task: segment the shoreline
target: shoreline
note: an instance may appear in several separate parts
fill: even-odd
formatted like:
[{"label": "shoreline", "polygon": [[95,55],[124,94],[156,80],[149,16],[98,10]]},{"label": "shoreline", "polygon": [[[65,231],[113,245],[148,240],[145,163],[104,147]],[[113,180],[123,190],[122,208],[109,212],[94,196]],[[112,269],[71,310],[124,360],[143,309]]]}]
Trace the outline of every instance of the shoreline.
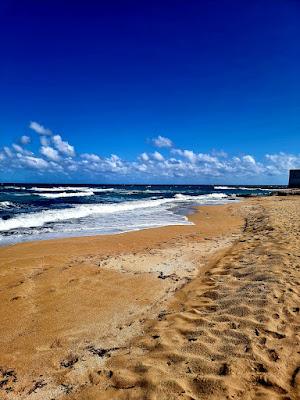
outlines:
[{"label": "shoreline", "polygon": [[[170,223],[162,225],[152,226],[148,226],[144,228],[138,228],[121,231],[117,231],[112,233],[98,233],[96,232],[90,233],[90,231],[82,231],[77,234],[73,233],[68,234],[66,233],[61,235],[61,237],[59,233],[45,233],[41,234],[42,238],[37,240],[35,235],[33,239],[28,238],[15,242],[9,242],[0,243],[0,249],[5,247],[12,246],[24,243],[29,243],[51,241],[62,240],[67,239],[90,238],[94,238],[100,236],[111,236],[125,234],[132,232],[137,232],[146,230],[151,229],[158,229],[166,227],[187,226],[193,224],[190,217],[197,212],[197,207],[208,206],[216,206],[225,204],[229,204],[232,202],[229,200],[215,204],[206,204],[196,205],[198,204],[184,206],[185,210],[184,209],[185,213],[178,213],[183,219],[186,223],[182,222]],[[237,202],[241,200],[235,201]]]},{"label": "shoreline", "polygon": [[[292,217],[298,213],[299,197],[271,197],[248,199],[242,202],[213,206],[201,206],[189,217],[196,225],[160,227],[113,235],[28,242],[0,248],[1,301],[0,314],[2,325],[0,329],[0,393],[4,399],[82,400],[159,398],[164,399],[190,398],[219,399],[231,396],[242,399],[252,399],[256,392],[269,397],[275,393],[287,394],[294,400],[298,385],[295,358],[289,351],[298,343],[294,332],[297,301],[294,286],[297,281],[297,271],[289,255],[296,248],[299,238],[298,220]],[[286,287],[292,290],[280,303],[267,296],[274,292],[278,300]],[[253,370],[258,364],[263,366],[253,382]],[[290,310],[290,319],[280,311],[282,304]],[[294,372],[293,385],[287,386],[285,379],[291,380]],[[266,344],[259,344],[263,334],[267,339]],[[251,393],[248,397],[239,395],[242,391]]]},{"label": "shoreline", "polygon": [[[84,232],[76,233],[63,234],[55,233],[45,233],[40,235],[45,237],[41,239],[37,239],[34,235],[33,239],[28,238],[15,242],[4,241],[4,243],[0,243],[0,249],[5,247],[18,245],[19,244],[25,243],[42,242],[51,240],[51,241],[86,237],[91,238],[98,236],[106,236],[119,235],[128,233],[141,231],[149,229],[157,229],[165,227],[180,226],[190,225],[187,223],[181,223],[172,223],[165,225],[151,226],[143,228],[139,228],[126,230],[118,232],[118,231],[111,233],[96,233],[89,231]],[[230,198],[226,201],[218,204],[188,205],[186,207],[186,213],[182,214],[186,220],[190,222],[191,218],[190,217],[198,207],[207,206],[216,206],[224,204],[229,204],[233,200],[242,201],[247,199],[262,198],[267,198],[271,196],[295,196],[300,195],[300,189],[290,188],[284,188],[280,189],[273,189],[273,191],[267,195],[243,194],[237,194]],[[189,213],[190,209],[193,212]]]},{"label": "shoreline", "polygon": [[234,202],[230,201],[218,204],[190,205],[186,207],[187,214],[182,214],[183,216],[189,223],[185,224],[186,223],[181,224],[179,223],[166,225],[156,226],[151,226],[143,228],[131,229],[132,230],[111,233],[95,234],[82,234],[74,236],[72,235],[45,238],[41,239],[26,240],[18,242],[7,243],[0,245],[0,250],[9,247],[22,245],[29,244],[53,242],[68,241],[85,239],[89,239],[94,240],[98,238],[105,237],[112,237],[120,235],[126,235],[132,233],[144,232],[150,230],[162,229],[167,228],[176,228],[187,227],[192,226],[198,224],[193,221],[193,215],[197,214],[199,208],[206,207],[217,207],[225,205],[237,204],[244,199],[240,199]]}]

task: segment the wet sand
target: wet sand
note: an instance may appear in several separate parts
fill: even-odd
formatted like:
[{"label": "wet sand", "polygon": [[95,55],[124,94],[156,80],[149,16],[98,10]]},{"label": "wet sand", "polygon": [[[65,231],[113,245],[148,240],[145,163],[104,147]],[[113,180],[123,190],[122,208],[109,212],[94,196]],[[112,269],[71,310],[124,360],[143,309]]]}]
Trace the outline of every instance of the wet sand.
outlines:
[{"label": "wet sand", "polygon": [[292,197],[248,200],[237,204],[201,207],[190,218],[196,225],[153,229],[119,235],[78,238],[20,244],[0,249],[0,316],[1,320],[0,345],[0,398],[7,399],[232,399],[298,399],[300,384],[299,307],[300,224],[299,217],[300,198]]}]

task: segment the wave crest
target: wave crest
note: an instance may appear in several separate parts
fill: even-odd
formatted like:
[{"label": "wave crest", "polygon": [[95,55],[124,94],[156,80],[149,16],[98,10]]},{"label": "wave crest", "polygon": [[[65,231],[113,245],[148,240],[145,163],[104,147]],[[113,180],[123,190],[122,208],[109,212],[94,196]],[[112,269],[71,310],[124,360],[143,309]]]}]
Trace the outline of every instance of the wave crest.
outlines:
[{"label": "wave crest", "polygon": [[70,192],[52,193],[38,193],[37,195],[44,198],[53,199],[57,198],[76,197],[80,197],[93,196],[95,192],[91,191],[85,191],[83,192]]},{"label": "wave crest", "polygon": [[3,209],[5,209],[10,208],[14,206],[14,203],[7,201],[3,201],[1,202],[0,203],[0,210]]},{"label": "wave crest", "polygon": [[28,190],[30,190],[36,192],[83,192],[87,192],[91,191],[96,192],[110,192],[116,190],[113,188],[107,188],[79,187],[75,187],[69,186],[71,187],[65,186],[59,186],[55,187],[33,187]]},{"label": "wave crest", "polygon": [[51,209],[27,214],[23,213],[13,218],[6,220],[0,220],[0,231],[8,231],[14,229],[40,227],[46,224],[74,219],[79,219],[94,215],[105,214],[111,214],[136,210],[162,207],[166,209],[175,203],[187,202],[193,204],[217,203],[229,197],[222,193],[215,193],[206,195],[192,196],[177,194],[171,198],[166,198],[147,200],[128,201],[123,203],[99,204],[83,204],[74,206],[69,208],[59,209]]}]

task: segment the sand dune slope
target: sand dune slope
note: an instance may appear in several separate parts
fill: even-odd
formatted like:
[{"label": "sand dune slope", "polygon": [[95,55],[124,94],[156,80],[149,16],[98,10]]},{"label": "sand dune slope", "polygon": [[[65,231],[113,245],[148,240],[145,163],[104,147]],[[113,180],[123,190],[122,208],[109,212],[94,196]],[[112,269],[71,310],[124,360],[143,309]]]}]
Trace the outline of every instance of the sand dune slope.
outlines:
[{"label": "sand dune slope", "polygon": [[65,397],[79,400],[98,399],[266,399],[296,400],[300,398],[299,294],[300,236],[299,199],[292,198],[254,200],[250,206],[244,230],[238,242],[224,254],[219,254],[201,274],[176,294],[175,299],[165,313],[161,313],[156,321],[149,322],[147,333],[133,342],[130,348],[107,359],[106,367],[96,372],[93,384],[88,384],[77,393]]}]

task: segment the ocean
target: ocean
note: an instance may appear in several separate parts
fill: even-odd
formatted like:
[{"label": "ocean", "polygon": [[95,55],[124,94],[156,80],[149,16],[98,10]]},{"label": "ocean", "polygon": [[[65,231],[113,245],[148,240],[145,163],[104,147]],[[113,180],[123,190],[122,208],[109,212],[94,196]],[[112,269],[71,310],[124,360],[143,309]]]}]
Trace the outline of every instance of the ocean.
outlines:
[{"label": "ocean", "polygon": [[239,201],[237,195],[265,195],[271,192],[275,187],[208,186],[202,185],[64,185],[0,184],[0,245],[4,245],[27,241],[76,236],[103,234],[114,234],[154,227],[191,224],[186,217],[195,205],[223,204],[229,202]]}]

